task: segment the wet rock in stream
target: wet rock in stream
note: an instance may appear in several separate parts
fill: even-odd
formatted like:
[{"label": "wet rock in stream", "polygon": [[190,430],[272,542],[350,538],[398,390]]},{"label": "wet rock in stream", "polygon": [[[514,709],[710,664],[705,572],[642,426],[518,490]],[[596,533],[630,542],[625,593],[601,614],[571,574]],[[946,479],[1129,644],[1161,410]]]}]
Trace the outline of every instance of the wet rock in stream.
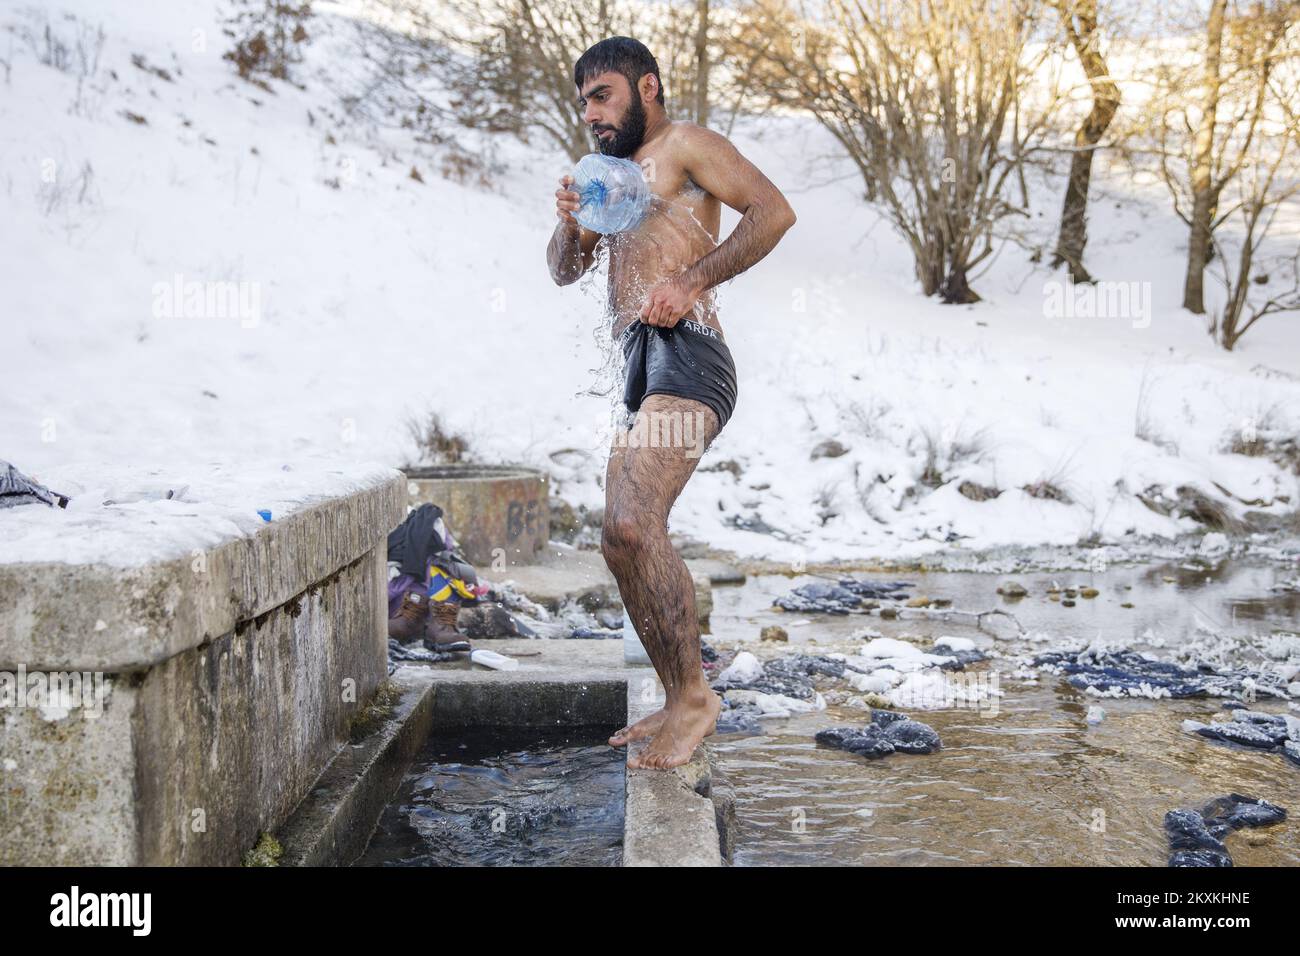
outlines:
[{"label": "wet rock in stream", "polygon": [[1236,830],[1274,825],[1286,820],[1287,810],[1264,800],[1235,793],[1213,799],[1199,810],[1181,809],[1168,811],[1163,823],[1171,852],[1168,862],[1169,867],[1229,867],[1233,864],[1224,839]]},{"label": "wet rock in stream", "polygon": [[868,759],[877,759],[895,752],[914,754],[927,754],[941,749],[941,739],[934,729],[901,713],[874,709],[871,722],[860,729],[852,727],[833,727],[818,732],[815,736],[816,743],[841,749]]}]

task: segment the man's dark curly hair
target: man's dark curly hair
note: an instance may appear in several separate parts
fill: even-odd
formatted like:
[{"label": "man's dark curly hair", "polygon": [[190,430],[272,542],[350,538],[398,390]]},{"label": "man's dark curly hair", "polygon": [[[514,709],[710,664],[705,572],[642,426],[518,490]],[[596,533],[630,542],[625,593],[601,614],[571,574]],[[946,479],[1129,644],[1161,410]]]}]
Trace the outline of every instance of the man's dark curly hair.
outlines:
[{"label": "man's dark curly hair", "polygon": [[585,51],[574,66],[574,83],[580,90],[584,82],[602,73],[612,71],[620,73],[628,80],[630,88],[635,92],[640,78],[648,73],[654,75],[658,83],[657,102],[663,106],[665,99],[657,61],[646,46],[636,39],[622,36],[615,36],[600,41]]}]

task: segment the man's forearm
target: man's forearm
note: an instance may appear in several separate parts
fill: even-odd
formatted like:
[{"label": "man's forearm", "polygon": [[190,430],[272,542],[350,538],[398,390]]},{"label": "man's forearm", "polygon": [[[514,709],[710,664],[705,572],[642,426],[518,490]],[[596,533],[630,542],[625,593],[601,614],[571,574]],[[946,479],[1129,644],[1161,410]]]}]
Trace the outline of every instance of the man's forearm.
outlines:
[{"label": "man's forearm", "polygon": [[712,288],[745,271],[768,254],[794,222],[794,215],[787,203],[780,202],[773,204],[751,204],[731,234],[718,246],[681,274],[684,281],[701,292]]},{"label": "man's forearm", "polygon": [[583,259],[580,241],[580,228],[561,221],[557,226],[547,247],[547,259],[552,279],[559,285],[570,284],[580,278],[583,272]]}]

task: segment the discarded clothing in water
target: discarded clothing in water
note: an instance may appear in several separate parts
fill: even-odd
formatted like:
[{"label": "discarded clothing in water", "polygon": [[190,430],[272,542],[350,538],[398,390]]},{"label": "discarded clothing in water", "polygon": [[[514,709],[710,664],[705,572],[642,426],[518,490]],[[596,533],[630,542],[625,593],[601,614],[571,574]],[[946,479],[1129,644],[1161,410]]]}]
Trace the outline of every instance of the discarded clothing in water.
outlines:
[{"label": "discarded clothing in water", "polygon": [[1248,690],[1259,696],[1286,697],[1285,689],[1273,678],[1244,671],[1219,672],[1204,664],[1194,669],[1151,659],[1131,650],[1106,651],[1086,650],[1078,652],[1050,652],[1036,656],[1034,663],[1054,672],[1068,675],[1066,679],[1074,687],[1101,696],[1120,697],[1183,698],[1213,696],[1226,697],[1245,694]]},{"label": "discarded clothing in water", "polygon": [[941,738],[932,728],[901,713],[873,709],[872,722],[861,729],[850,727],[829,728],[818,732],[814,737],[818,743],[845,750],[868,759],[877,759],[895,752],[914,754],[927,754],[941,749]]},{"label": "discarded clothing in water", "polygon": [[451,652],[437,652],[428,650],[418,643],[404,645],[399,641],[389,638],[388,643],[388,655],[390,661],[414,661],[426,663],[434,663],[456,660],[464,655]]},{"label": "discarded clothing in water", "polygon": [[715,732],[720,735],[726,734],[735,735],[756,735],[763,733],[760,719],[762,712],[759,708],[751,704],[733,704],[724,698],[723,707],[717,721]]},{"label": "discarded clothing in water", "polygon": [[1212,720],[1209,724],[1187,719],[1182,725],[1183,730],[1217,742],[1276,753],[1300,766],[1300,718],[1285,714],[1272,714],[1246,709],[1238,704],[1227,704],[1233,720],[1226,722]]},{"label": "discarded clothing in water", "polygon": [[725,518],[724,523],[739,530],[768,535],[784,540],[791,540],[790,535],[782,530],[767,524],[757,513],[753,515],[732,515]]},{"label": "discarded clothing in water", "polygon": [[951,659],[939,664],[940,669],[945,670],[962,671],[968,665],[988,660],[988,655],[978,649],[962,647],[958,648],[944,643],[942,639],[934,644],[926,653],[933,655],[946,657]]},{"label": "discarded clothing in water", "polygon": [[813,699],[817,692],[812,678],[817,675],[841,678],[846,670],[860,670],[842,661],[826,657],[794,654],[766,661],[761,674],[752,680],[742,681],[733,679],[719,680],[712,685],[714,690],[723,693],[732,690],[750,690],[803,700]]},{"label": "discarded clothing in water", "polygon": [[1269,826],[1286,820],[1287,812],[1284,808],[1260,799],[1234,793],[1227,796],[1215,798],[1199,810],[1180,809],[1169,811],[1163,819],[1171,853],[1168,862],[1169,867],[1232,867],[1232,861],[1223,839],[1240,828]]},{"label": "discarded clothing in water", "polygon": [[593,639],[597,640],[610,639],[622,639],[622,634],[621,630],[613,630],[601,628],[595,628],[583,626],[578,626],[573,629],[569,636],[572,639]]},{"label": "discarded clothing in water", "polygon": [[889,582],[881,583],[860,581],[846,576],[836,583],[826,582],[815,582],[795,588],[791,593],[775,600],[774,605],[788,611],[806,613],[824,613],[844,615],[860,609],[864,600],[902,600],[909,596],[902,590],[912,586],[906,582]]},{"label": "discarded clothing in water", "polygon": [[1167,866],[1175,868],[1199,868],[1232,867],[1231,859],[1226,850],[1220,851],[1205,849],[1199,850],[1180,850],[1172,853]]},{"label": "discarded clothing in water", "polygon": [[839,659],[822,656],[795,654],[771,660],[764,666],[767,672],[780,675],[826,676],[840,679],[846,670],[861,670]]},{"label": "discarded clothing in water", "polygon": [[13,465],[0,459],[0,508],[14,507],[26,504],[39,503],[66,508],[70,500],[67,496],[53,492],[19,472]]},{"label": "discarded clothing in water", "polygon": [[622,611],[609,608],[599,608],[594,613],[597,621],[601,627],[608,630],[621,631],[624,624],[624,615]]}]

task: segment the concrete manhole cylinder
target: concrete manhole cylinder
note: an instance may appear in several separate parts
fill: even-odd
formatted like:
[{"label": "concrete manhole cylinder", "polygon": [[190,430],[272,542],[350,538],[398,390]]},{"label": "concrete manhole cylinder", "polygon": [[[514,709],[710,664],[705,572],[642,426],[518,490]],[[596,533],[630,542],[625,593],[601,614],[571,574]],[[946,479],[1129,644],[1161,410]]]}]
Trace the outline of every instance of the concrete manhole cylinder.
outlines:
[{"label": "concrete manhole cylinder", "polygon": [[542,472],[521,466],[462,464],[446,464],[407,470],[409,500],[412,507],[431,502],[444,510],[445,518],[465,557],[476,566],[485,567],[502,558],[509,564],[533,564],[549,540],[548,477]]}]

